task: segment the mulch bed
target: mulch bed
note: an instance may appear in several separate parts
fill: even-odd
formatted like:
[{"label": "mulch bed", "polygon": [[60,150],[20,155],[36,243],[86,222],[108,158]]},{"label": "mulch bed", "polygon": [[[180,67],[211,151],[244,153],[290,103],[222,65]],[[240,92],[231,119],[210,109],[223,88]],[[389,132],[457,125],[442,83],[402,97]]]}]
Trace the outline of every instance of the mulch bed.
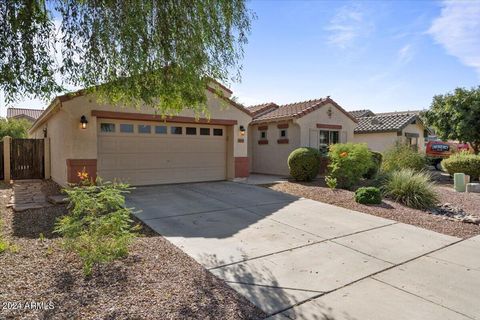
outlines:
[{"label": "mulch bed", "polygon": [[[266,317],[264,313],[161,236],[146,228],[141,236],[135,241],[127,258],[109,264],[96,267],[92,276],[87,278],[83,275],[80,262],[74,254],[65,252],[61,247],[61,240],[51,232],[56,218],[66,212],[66,207],[58,207],[14,213],[4,207],[10,197],[10,189],[5,188],[0,191],[0,209],[4,236],[19,248],[18,253],[6,252],[0,255],[0,303],[13,302],[21,302],[23,310],[0,310],[0,319],[180,319],[262,319]],[[25,302],[44,303],[43,309],[37,310],[26,309]]]},{"label": "mulch bed", "polygon": [[[461,238],[468,238],[480,234],[480,225],[478,225],[448,220],[440,216],[433,215],[421,210],[413,209],[387,199],[384,199],[380,205],[363,205],[355,202],[354,197],[354,192],[340,189],[334,190],[329,189],[322,178],[309,183],[287,182],[269,186],[271,189],[291,194],[297,196],[307,198],[377,216],[413,225],[448,235],[455,236]],[[466,211],[466,212],[480,216],[480,194],[466,193],[458,193],[453,190],[452,186],[443,180],[441,184],[437,185],[436,187],[441,203],[449,203]]]}]

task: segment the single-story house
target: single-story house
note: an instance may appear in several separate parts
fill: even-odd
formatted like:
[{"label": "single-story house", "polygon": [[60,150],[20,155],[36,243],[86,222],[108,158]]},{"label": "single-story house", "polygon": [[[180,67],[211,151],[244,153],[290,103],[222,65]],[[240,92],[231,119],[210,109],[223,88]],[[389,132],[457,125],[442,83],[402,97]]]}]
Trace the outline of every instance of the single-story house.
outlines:
[{"label": "single-story house", "polygon": [[32,123],[38,119],[43,112],[45,110],[41,109],[37,109],[17,108],[8,108],[7,111],[7,119],[24,119]]},{"label": "single-story house", "polygon": [[230,99],[232,92],[221,84],[213,83],[206,90],[209,119],[202,118],[196,119],[193,111],[187,109],[175,116],[163,117],[155,114],[155,110],[146,107],[138,109],[117,107],[98,103],[95,98],[80,91],[74,94],[56,97],[49,106],[35,122],[29,132],[32,138],[50,138],[51,178],[61,185],[78,181],[78,173],[84,169],[93,177],[97,175],[106,180],[120,179],[133,185],[144,185],[221,180],[249,176],[249,164],[247,147],[248,135],[247,127],[253,118],[248,110]]},{"label": "single-story house", "polygon": [[353,141],[357,143],[367,143],[369,148],[374,151],[382,152],[394,146],[398,142],[405,143],[417,147],[419,151],[425,151],[425,139],[428,135],[428,130],[424,125],[419,116],[420,111],[387,112],[389,113],[374,113],[369,110],[350,111],[351,115],[357,118],[358,124],[354,130],[354,137]]},{"label": "single-story house", "polygon": [[287,162],[288,155],[295,149],[302,146],[318,148],[320,144],[332,144],[340,142],[353,142],[353,131],[357,124],[357,120],[329,97],[325,98],[282,105],[278,105],[272,102],[249,107],[253,119],[249,128],[249,156],[251,171],[255,173],[289,175]]}]

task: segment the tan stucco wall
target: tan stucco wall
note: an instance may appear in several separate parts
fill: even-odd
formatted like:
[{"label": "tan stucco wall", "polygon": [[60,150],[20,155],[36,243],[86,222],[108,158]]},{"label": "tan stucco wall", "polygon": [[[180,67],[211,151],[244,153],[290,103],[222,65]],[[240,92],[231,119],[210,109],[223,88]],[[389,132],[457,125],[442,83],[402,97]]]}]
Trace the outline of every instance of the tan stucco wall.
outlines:
[{"label": "tan stucco wall", "polygon": [[383,152],[395,145],[395,143],[401,141],[401,137],[397,136],[397,132],[383,132],[381,133],[375,133],[355,134],[353,141],[356,143],[366,143],[371,150],[378,152]]},{"label": "tan stucco wall", "polygon": [[379,152],[383,152],[394,146],[396,142],[406,142],[405,133],[414,133],[419,135],[418,140],[418,147],[420,152],[425,152],[424,126],[419,123],[411,124],[404,128],[401,133],[401,136],[397,136],[397,132],[367,133],[361,134],[354,134],[354,143],[366,143],[371,150]]},{"label": "tan stucco wall", "polygon": [[287,128],[288,144],[280,144],[276,141],[280,138],[280,129],[276,126],[280,123],[286,123],[284,122],[273,122],[260,125],[261,126],[268,125],[267,136],[268,144],[259,144],[260,137],[259,125],[254,125],[250,126],[250,139],[249,144],[251,148],[251,171],[255,173],[286,175],[290,174],[289,173],[287,161],[288,156],[292,151],[300,146],[300,127],[291,121],[288,121],[289,127]]},{"label": "tan stucco wall", "polygon": [[[93,97],[85,96],[80,96],[71,100],[63,102],[59,110],[44,123],[29,134],[35,138],[43,137],[43,129],[47,127],[48,136],[51,140],[52,179],[62,185],[67,185],[66,159],[97,159],[97,118],[90,115],[93,110],[151,114],[155,114],[153,109],[144,107],[139,109],[119,107],[97,103]],[[206,91],[209,106],[210,118],[215,119],[237,120],[238,123],[227,130],[228,143],[227,160],[227,166],[228,178],[233,178],[234,170],[234,157],[247,157],[248,125],[251,121],[251,116],[233,106],[209,91]],[[245,143],[239,143],[240,134],[239,129],[242,124],[247,130],[244,137]],[[86,129],[80,129],[80,118],[83,114],[87,117],[88,124]],[[194,111],[186,110],[176,116],[195,117]]]},{"label": "tan stucco wall", "polygon": [[[316,124],[341,125],[340,134],[340,142],[353,141],[353,131],[356,124],[353,120],[333,105],[328,104],[302,117],[289,122],[288,134],[289,140],[289,144],[278,144],[277,140],[279,136],[280,129],[277,128],[277,124],[282,122],[272,122],[268,123],[268,145],[258,145],[259,135],[258,127],[266,124],[251,125],[251,134],[249,144],[250,148],[252,172],[268,174],[289,175],[287,160],[290,153],[295,149],[302,146],[310,146],[317,147],[310,142],[310,134],[313,130],[318,137],[319,130]],[[327,115],[330,108],[331,116]],[[327,130],[337,130],[335,129],[324,129]]]},{"label": "tan stucco wall", "polygon": [[[317,144],[310,141],[310,135],[312,130],[317,131],[322,130],[317,128],[317,124],[341,125],[343,129],[340,129],[340,142],[344,143],[353,141],[353,131],[356,125],[354,121],[334,106],[330,104],[328,104],[296,120],[301,129],[301,133],[300,146],[310,146],[315,147]],[[328,115],[328,110],[331,110],[331,116]],[[330,129],[324,129],[325,131]]]}]

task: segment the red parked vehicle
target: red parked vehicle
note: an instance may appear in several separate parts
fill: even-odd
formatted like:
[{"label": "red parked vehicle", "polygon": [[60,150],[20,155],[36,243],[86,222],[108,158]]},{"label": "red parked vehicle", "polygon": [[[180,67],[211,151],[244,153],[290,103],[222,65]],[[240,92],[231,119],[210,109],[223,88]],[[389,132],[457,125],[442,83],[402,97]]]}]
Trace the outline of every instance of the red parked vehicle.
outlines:
[{"label": "red parked vehicle", "polygon": [[440,164],[443,159],[448,158],[452,154],[456,152],[466,151],[471,152],[472,150],[469,144],[467,143],[445,142],[443,141],[429,141],[426,146],[426,155],[431,159],[433,164],[437,170],[441,170]]}]

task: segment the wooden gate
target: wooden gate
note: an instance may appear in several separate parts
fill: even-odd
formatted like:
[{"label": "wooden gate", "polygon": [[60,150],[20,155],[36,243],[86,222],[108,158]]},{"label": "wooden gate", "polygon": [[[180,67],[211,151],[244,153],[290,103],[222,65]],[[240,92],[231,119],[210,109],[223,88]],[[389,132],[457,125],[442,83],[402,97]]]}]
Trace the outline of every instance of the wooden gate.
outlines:
[{"label": "wooden gate", "polygon": [[11,178],[15,180],[28,179],[44,179],[44,139],[12,139],[10,152]]}]

